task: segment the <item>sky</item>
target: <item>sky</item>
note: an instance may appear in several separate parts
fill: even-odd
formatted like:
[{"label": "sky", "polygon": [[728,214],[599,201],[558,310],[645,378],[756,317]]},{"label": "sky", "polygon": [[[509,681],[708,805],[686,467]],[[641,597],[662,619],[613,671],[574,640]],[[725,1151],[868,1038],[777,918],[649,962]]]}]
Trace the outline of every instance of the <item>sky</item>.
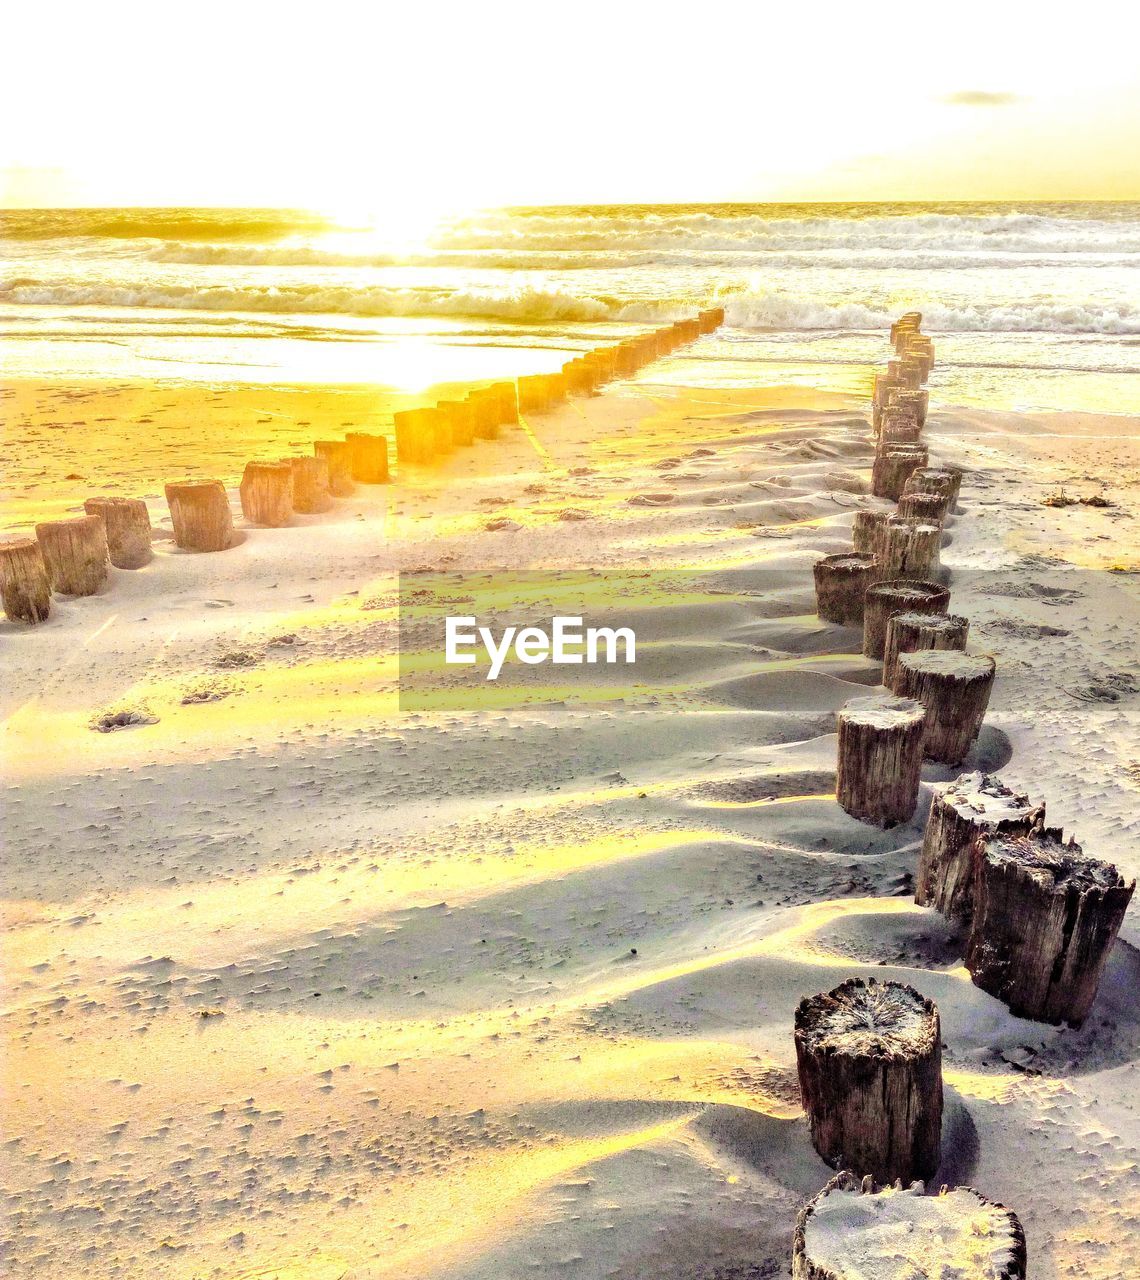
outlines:
[{"label": "sky", "polygon": [[489,205],[753,200],[1140,199],[1140,19],[1134,6],[1091,0],[1066,10],[1063,25],[1045,6],[999,1],[893,7],[832,3],[599,3],[363,3],[273,4],[243,0],[174,7],[118,0],[98,4],[45,0],[7,14],[0,140],[0,200],[6,205],[289,205],[345,214],[388,212],[412,219]]}]

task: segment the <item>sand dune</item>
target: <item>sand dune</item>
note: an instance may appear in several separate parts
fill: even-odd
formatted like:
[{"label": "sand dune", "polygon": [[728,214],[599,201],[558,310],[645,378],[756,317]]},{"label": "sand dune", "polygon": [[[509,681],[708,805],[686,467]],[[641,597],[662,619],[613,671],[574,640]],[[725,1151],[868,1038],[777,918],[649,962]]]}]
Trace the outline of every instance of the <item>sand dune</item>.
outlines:
[{"label": "sand dune", "polygon": [[[75,1276],[337,1280],[341,1277],[757,1277],[787,1273],[796,1206],[828,1179],[799,1110],[791,1016],[799,997],[859,974],[908,980],[940,1005],[947,1093],[943,1180],[967,1179],[1020,1213],[1036,1280],[1072,1275],[1118,1280],[1140,1273],[1140,1136],[1134,1106],[1140,1056],[1140,916],[1128,916],[1092,1014],[1079,1032],[1022,1021],[969,982],[956,933],[912,898],[924,803],[912,823],[884,832],[852,820],[834,803],[834,710],[879,678],[852,631],[816,619],[809,567],[819,554],[845,548],[853,512],[867,506],[870,451],[861,403],[778,391],[682,391],[635,383],[559,411],[390,490],[369,489],[286,530],[257,530],[226,554],[189,557],[160,539],[154,562],[89,599],[66,601],[34,632],[4,626],[6,1117],[2,1181],[14,1274],[68,1280]],[[1140,717],[1136,513],[1140,428],[1134,420],[944,412],[929,420],[932,453],[971,467],[944,559],[975,650],[1000,656],[991,714],[969,760],[1030,791],[1094,853],[1140,874]],[[495,697],[470,710],[424,667],[415,678],[437,704],[401,712],[397,695],[397,570],[618,569],[644,645],[635,675],[615,666],[589,690],[560,687],[544,669],[513,667]],[[279,413],[281,441],[322,436],[356,417],[362,403],[339,393],[113,388],[85,392],[83,413],[167,419],[181,448],[193,422]],[[18,402],[31,440],[60,409],[55,390],[22,386]],[[1109,489],[1113,508],[1046,508],[1039,500],[1058,485]],[[149,707],[156,723],[97,734],[90,718],[111,706]],[[206,455],[232,482],[247,439]],[[928,764],[923,789],[952,773]],[[64,509],[60,484],[44,509]]]}]

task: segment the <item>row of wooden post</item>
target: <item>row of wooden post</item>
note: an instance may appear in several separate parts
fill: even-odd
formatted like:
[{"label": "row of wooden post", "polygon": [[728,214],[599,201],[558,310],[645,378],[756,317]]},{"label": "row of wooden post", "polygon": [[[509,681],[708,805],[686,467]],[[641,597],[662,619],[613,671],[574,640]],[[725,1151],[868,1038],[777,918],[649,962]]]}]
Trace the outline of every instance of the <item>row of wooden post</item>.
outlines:
[{"label": "row of wooden post", "polygon": [[[724,321],[724,308],[712,307],[685,319],[609,346],[598,347],[564,364],[559,373],[531,375],[474,389],[462,400],[441,401],[434,406],[395,412],[393,420],[397,461],[401,464],[431,464],[454,449],[498,436],[501,427],[519,424],[521,414],[544,413],[571,395],[590,394],[613,378],[629,376],[648,363],[716,330]],[[0,542],[0,599],[9,621],[35,624],[50,616],[52,592],[76,596],[93,595],[106,583],[110,566],[135,570],[150,561],[152,532],[147,505],[142,499],[99,497],[85,501],[85,516],[37,524],[34,537],[17,537]],[[240,507],[247,522],[266,527],[287,526],[295,513],[314,514],[328,510],[335,498],[349,496],[358,484],[381,484],[390,481],[388,438],[384,434],[351,432],[342,440],[315,441],[312,455],[247,462],[239,486]],[[189,479],[165,484],[175,544],[186,551],[215,552],[227,549],[236,541],[230,501],[221,479]]]}]

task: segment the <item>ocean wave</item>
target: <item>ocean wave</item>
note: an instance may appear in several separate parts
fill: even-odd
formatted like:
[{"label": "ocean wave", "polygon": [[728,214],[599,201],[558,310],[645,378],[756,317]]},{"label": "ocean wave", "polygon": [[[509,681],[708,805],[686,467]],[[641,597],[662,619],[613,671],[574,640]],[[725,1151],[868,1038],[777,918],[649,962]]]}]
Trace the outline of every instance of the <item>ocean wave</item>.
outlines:
[{"label": "ocean wave", "polygon": [[893,298],[880,304],[854,301],[836,302],[757,288],[654,300],[575,292],[554,287],[520,287],[512,289],[441,289],[334,286],[252,286],[216,287],[77,285],[21,279],[0,284],[0,301],[28,306],[45,305],[291,314],[338,314],[374,317],[418,317],[449,316],[509,321],[658,323],[691,314],[695,307],[716,301],[725,307],[728,325],[743,329],[787,331],[856,331],[885,329],[898,312],[917,305],[924,313],[924,327],[931,332],[1026,332],[1117,335],[1140,334],[1140,309],[1126,304],[1104,305],[1068,302],[946,306],[923,298]]}]

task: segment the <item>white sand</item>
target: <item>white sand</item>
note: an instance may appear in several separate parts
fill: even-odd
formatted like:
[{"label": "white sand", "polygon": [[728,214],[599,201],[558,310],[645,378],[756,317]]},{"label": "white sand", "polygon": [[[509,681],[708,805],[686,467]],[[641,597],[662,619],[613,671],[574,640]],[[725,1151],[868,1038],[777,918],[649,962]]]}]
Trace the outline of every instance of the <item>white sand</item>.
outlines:
[{"label": "white sand", "polygon": [[[797,1206],[830,1176],[811,1148],[796,1091],[791,1015],[799,999],[856,974],[909,982],[940,1006],[947,1094],[942,1181],[968,1181],[1022,1216],[1034,1279],[1140,1275],[1140,1125],[1137,1120],[1140,904],[1133,905],[1089,1021],[1077,1032],[1020,1021],[969,982],[946,922],[911,902],[919,826],[876,831],[834,804],[835,710],[878,681],[854,634],[814,618],[811,563],[848,547],[852,512],[869,503],[865,405],[758,393],[672,392],[645,383],[562,409],[411,484],[368,493],[216,556],[181,556],[164,540],[146,570],[114,573],[105,595],[63,603],[38,631],[0,630],[4,653],[6,1074],[2,1194],[15,1219],[11,1274],[49,1280],[143,1277],[333,1280],[338,1277],[734,1277],[785,1273]],[[968,763],[1048,801],[1050,819],[1131,876],[1140,870],[1140,697],[1136,689],[1138,424],[1132,420],[933,412],[927,430],[933,459],[971,465],[943,557],[975,651],[996,653],[1000,669],[986,726]],[[643,611],[646,664],[586,702],[505,692],[500,706],[400,714],[395,705],[393,570],[399,565],[702,567],[704,589]],[[328,437],[348,414],[283,395],[297,436]],[[103,735],[86,727],[95,712],[147,705],[158,723]],[[1106,484],[1115,508],[1043,508],[1039,500],[1060,483],[1082,494]],[[153,393],[185,427],[228,406],[222,394],[179,416],[177,388]],[[281,409],[261,391],[247,413]],[[229,695],[183,705],[185,693]]]}]

